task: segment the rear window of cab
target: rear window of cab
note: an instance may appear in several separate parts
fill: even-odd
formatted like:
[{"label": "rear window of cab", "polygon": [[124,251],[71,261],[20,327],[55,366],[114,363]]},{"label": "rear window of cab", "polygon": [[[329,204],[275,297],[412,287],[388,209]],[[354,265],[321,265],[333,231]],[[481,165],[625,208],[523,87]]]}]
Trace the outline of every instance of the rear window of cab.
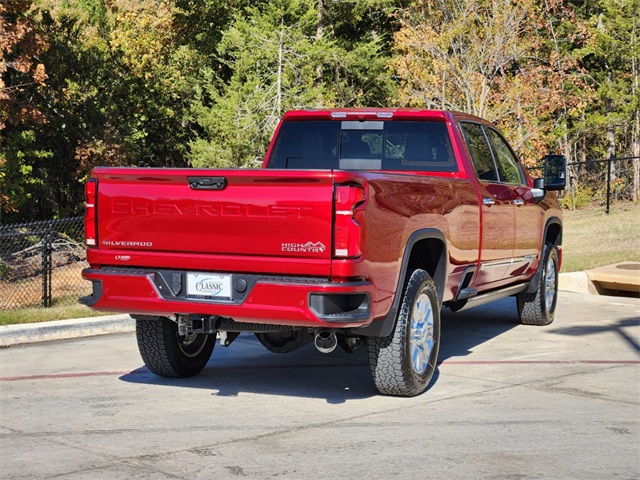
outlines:
[{"label": "rear window of cab", "polygon": [[430,121],[342,121],[322,120],[320,121],[287,121],[282,124],[267,164],[267,168],[278,169],[325,169],[456,172],[457,168],[446,124],[442,122]]}]

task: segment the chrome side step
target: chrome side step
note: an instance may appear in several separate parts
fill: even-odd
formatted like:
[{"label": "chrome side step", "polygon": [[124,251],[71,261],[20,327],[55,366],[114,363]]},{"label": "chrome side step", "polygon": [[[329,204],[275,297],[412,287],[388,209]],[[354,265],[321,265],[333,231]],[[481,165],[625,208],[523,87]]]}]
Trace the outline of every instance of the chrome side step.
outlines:
[{"label": "chrome side step", "polygon": [[[460,298],[463,295],[459,295],[460,300],[447,303],[446,305],[453,313],[466,309],[481,305],[503,298],[517,294],[528,288],[529,284],[530,283],[526,282],[525,283],[514,285],[500,289],[465,298]],[[474,294],[471,291],[467,292],[463,290],[460,294]],[[475,289],[464,289],[467,290],[471,290],[475,291]]]},{"label": "chrome side step", "polygon": [[463,300],[476,296],[478,292],[475,288],[468,287],[471,283],[474,274],[476,270],[476,265],[466,267],[461,278],[457,290],[457,294],[451,303],[456,303]]}]

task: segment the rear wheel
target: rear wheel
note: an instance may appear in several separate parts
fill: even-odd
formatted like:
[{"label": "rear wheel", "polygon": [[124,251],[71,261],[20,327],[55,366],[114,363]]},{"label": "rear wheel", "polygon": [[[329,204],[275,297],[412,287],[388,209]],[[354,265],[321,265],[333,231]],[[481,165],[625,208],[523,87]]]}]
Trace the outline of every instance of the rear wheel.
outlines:
[{"label": "rear wheel", "polygon": [[521,323],[529,325],[547,325],[553,322],[557,302],[558,280],[558,251],[555,245],[549,243],[545,245],[541,261],[542,263],[542,270],[538,281],[537,290],[533,293],[521,293],[517,295],[517,306]]},{"label": "rear wheel", "polygon": [[426,271],[417,268],[409,275],[393,332],[387,337],[368,337],[369,363],[374,382],[378,390],[383,394],[401,396],[415,396],[426,390],[435,370],[440,340],[440,312],[436,285]]},{"label": "rear wheel", "polygon": [[160,317],[156,320],[147,319],[141,320],[136,320],[136,332],[138,345],[141,356],[145,364],[153,374],[165,377],[183,378],[196,375],[204,368],[211,356],[216,340],[216,335],[199,334],[179,335],[178,324],[165,317]]}]

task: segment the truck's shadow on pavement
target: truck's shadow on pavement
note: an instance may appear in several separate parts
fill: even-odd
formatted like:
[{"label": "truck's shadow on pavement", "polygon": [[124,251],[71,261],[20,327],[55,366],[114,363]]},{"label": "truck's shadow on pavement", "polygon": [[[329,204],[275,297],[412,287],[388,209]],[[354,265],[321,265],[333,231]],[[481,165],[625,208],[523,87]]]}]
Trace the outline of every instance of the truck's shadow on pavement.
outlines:
[{"label": "truck's shadow on pavement", "polygon": [[272,353],[259,343],[253,334],[241,334],[230,347],[226,348],[216,344],[210,361],[203,371],[195,377],[183,379],[172,379],[155,376],[144,367],[121,377],[124,381],[138,383],[212,390],[212,395],[224,397],[247,393],[315,398],[324,398],[329,403],[343,403],[349,400],[368,398],[377,394],[370,377],[368,365],[366,348],[360,348],[350,355],[338,348],[328,355],[320,354],[312,344],[287,354],[278,354]]},{"label": "truck's shadow on pavement", "polygon": [[[198,376],[185,379],[173,379],[158,377],[143,367],[120,377],[125,382],[210,390],[214,396],[236,396],[242,393],[250,393],[326,399],[328,403],[337,404],[378,395],[371,379],[365,345],[350,354],[338,348],[330,354],[320,354],[312,344],[287,354],[275,354],[266,350],[252,334],[243,334],[228,348],[216,345],[210,362]],[[513,299],[506,299],[487,306],[453,314],[444,308],[443,315],[439,364],[452,357],[466,357],[474,347],[502,334],[518,325],[518,320]],[[437,388],[438,370],[436,370],[430,388]]]},{"label": "truck's shadow on pavement", "polygon": [[481,306],[453,314],[447,309],[442,310],[442,330],[439,360],[440,364],[452,357],[464,357],[470,355],[473,348],[486,342],[520,325],[515,299],[511,298],[505,298],[487,305]]}]

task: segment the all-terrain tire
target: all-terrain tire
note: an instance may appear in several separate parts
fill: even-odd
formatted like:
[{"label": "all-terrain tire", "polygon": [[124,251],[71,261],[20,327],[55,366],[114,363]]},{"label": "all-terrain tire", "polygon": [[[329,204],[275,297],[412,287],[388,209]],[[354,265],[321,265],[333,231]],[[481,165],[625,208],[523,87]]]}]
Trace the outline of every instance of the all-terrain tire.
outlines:
[{"label": "all-terrain tire", "polygon": [[548,242],[544,248],[541,260],[542,264],[542,269],[541,274],[538,279],[538,284],[535,293],[521,293],[517,295],[517,307],[521,323],[528,325],[547,325],[553,322],[557,302],[558,280],[558,250],[556,246]]},{"label": "all-terrain tire", "polygon": [[418,395],[427,389],[436,367],[440,338],[440,310],[436,285],[427,272],[417,268],[408,275],[393,332],[387,337],[371,337],[367,339],[370,369],[376,387],[383,394],[408,397]]},{"label": "all-terrain tire", "polygon": [[211,356],[216,340],[216,335],[194,334],[186,337],[179,335],[178,324],[165,317],[160,317],[156,320],[150,319],[136,320],[136,333],[138,346],[142,359],[151,372],[162,377],[184,378],[196,375],[204,368]]}]

